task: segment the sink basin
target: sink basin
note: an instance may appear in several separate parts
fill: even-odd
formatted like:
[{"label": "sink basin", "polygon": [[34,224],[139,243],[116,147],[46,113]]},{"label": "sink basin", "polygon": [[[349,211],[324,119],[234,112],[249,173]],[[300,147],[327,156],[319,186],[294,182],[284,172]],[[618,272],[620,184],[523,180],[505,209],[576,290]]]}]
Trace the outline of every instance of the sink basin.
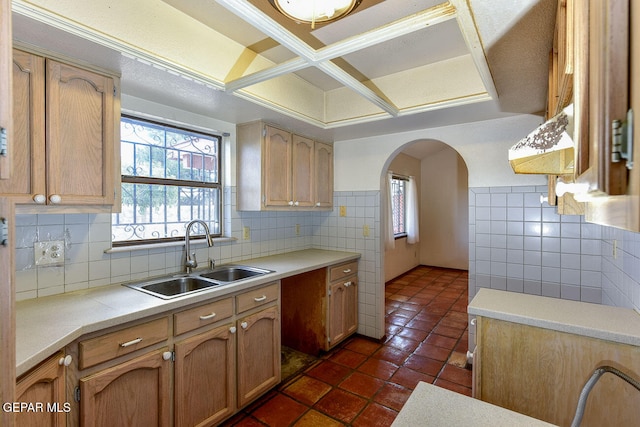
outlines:
[{"label": "sink basin", "polygon": [[126,286],[133,288],[164,299],[169,299],[204,290],[211,287],[218,285],[217,283],[197,277],[189,276],[183,277],[176,277],[150,282],[146,282],[134,284],[126,284]]},{"label": "sink basin", "polygon": [[217,282],[229,283],[273,272],[274,271],[252,267],[235,265],[230,266],[224,266],[218,267],[210,271],[198,274],[198,276],[204,278],[216,281]]}]

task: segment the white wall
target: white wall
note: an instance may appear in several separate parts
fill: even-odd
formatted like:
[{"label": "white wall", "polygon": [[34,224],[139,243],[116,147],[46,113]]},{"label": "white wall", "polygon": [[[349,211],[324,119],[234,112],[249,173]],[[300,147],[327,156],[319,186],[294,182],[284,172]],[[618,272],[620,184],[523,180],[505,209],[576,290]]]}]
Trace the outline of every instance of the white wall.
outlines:
[{"label": "white wall", "polygon": [[[390,280],[402,274],[419,265],[420,243],[412,244],[408,244],[406,237],[395,240],[395,248],[390,250],[385,250],[385,258],[384,256],[385,267],[384,282]],[[388,170],[395,173],[406,176],[415,176],[418,188],[418,197],[421,198],[421,194],[420,189],[422,184],[421,173],[421,161],[413,157],[400,153],[393,160]]]},{"label": "white wall", "polygon": [[466,165],[456,151],[447,147],[442,150],[424,158],[421,163],[422,175],[420,219],[420,263],[424,265],[436,266],[466,270],[469,264],[468,240],[468,177]]},{"label": "white wall", "polygon": [[513,117],[459,125],[413,131],[352,140],[336,141],[334,145],[335,167],[335,191],[363,191],[380,189],[380,178],[389,160],[405,146],[415,141],[427,139],[440,141],[454,148],[461,156],[468,168],[469,187],[481,187],[503,185],[507,182],[511,185],[542,185],[547,182],[545,177],[534,175],[515,175],[508,162],[508,149],[542,122],[542,117],[531,115],[519,115]]}]

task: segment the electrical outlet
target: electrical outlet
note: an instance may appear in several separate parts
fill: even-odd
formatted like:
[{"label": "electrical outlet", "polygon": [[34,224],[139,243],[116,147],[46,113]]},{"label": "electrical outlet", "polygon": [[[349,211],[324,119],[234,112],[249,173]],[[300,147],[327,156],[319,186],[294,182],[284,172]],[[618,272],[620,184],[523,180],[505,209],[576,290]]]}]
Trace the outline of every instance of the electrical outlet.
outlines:
[{"label": "electrical outlet", "polygon": [[612,255],[614,259],[617,259],[617,240],[614,239],[613,242],[613,248]]},{"label": "electrical outlet", "polygon": [[64,241],[43,241],[43,242],[34,242],[34,254],[35,264],[39,266],[54,265],[59,265],[64,263]]},{"label": "electrical outlet", "polygon": [[300,224],[295,224],[295,233],[296,235],[300,235]]},{"label": "electrical outlet", "polygon": [[245,240],[249,240],[250,238],[250,228],[248,226],[244,226],[246,227],[243,227],[243,239]]},{"label": "electrical outlet", "polygon": [[339,216],[344,217],[346,216],[346,206],[340,206],[339,209]]},{"label": "electrical outlet", "polygon": [[370,230],[369,225],[366,225],[366,223],[363,227],[363,235],[364,237],[368,237],[370,234]]}]

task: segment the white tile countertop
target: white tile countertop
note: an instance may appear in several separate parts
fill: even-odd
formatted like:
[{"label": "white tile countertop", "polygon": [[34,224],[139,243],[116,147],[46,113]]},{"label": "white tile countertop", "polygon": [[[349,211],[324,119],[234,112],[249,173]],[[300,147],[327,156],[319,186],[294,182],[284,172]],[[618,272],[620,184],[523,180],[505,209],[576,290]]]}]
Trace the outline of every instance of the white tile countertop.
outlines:
[{"label": "white tile countertop", "polygon": [[625,344],[640,346],[640,314],[633,309],[573,301],[483,288],[479,290],[468,307],[468,314],[480,316],[558,331]]},{"label": "white tile countertop", "polygon": [[22,301],[16,304],[16,374],[19,376],[84,334],[147,317],[251,288],[290,276],[360,258],[358,253],[309,249],[270,256],[245,260],[234,264],[263,268],[274,272],[228,285],[219,286],[182,297],[166,300],[118,284],[53,296]]},{"label": "white tile countertop", "polygon": [[503,427],[526,426],[530,427],[543,426],[551,426],[553,425],[525,415],[427,383],[421,381],[414,390],[390,427],[449,427],[453,426],[496,427]]}]

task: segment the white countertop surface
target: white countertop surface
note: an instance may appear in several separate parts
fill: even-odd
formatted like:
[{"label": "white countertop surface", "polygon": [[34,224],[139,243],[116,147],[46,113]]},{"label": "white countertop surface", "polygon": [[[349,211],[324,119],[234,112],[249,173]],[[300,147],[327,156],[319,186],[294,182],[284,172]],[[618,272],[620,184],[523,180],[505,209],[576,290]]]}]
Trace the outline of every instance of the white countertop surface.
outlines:
[{"label": "white countertop surface", "polygon": [[19,376],[84,334],[133,321],[250,288],[301,273],[360,258],[358,253],[309,249],[247,260],[233,264],[246,265],[273,270],[274,272],[228,285],[217,287],[193,294],[168,300],[162,299],[118,284],[53,296],[22,301],[16,304],[16,374]]},{"label": "white countertop surface", "polygon": [[540,426],[551,426],[553,425],[516,412],[427,383],[421,381],[412,393],[394,421],[391,427],[438,427],[469,426],[478,427],[485,426],[489,427]]},{"label": "white countertop surface", "polygon": [[469,314],[533,326],[631,345],[640,346],[640,314],[632,309],[587,303],[483,288],[479,290],[467,308]]}]

